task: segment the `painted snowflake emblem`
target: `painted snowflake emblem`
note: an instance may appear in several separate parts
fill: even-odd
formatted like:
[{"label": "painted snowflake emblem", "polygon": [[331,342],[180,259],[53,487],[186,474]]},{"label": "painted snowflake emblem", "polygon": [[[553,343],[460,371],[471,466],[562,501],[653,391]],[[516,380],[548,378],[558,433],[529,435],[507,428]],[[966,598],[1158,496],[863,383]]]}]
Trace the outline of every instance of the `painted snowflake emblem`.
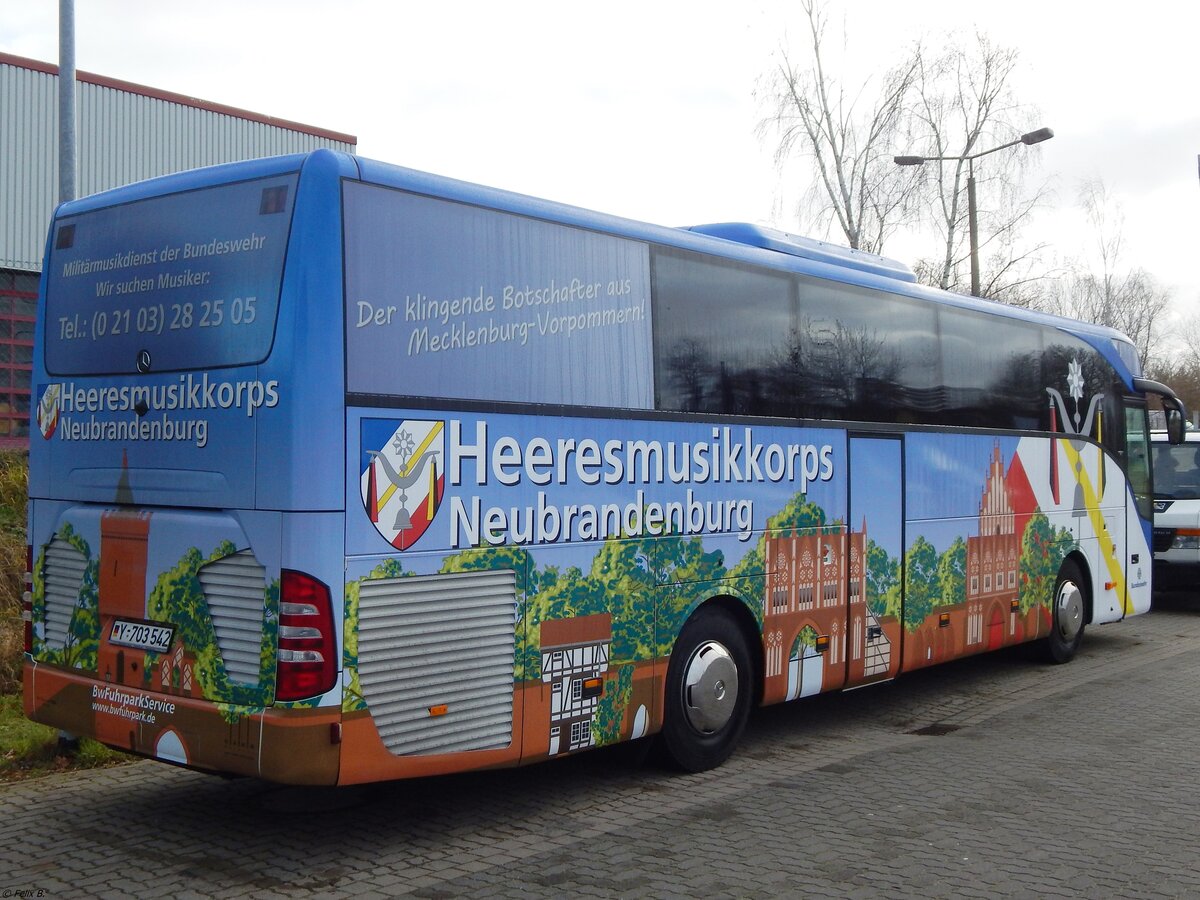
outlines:
[{"label": "painted snowflake emblem", "polygon": [[416,444],[411,432],[402,429],[393,441],[393,448],[400,456],[406,460],[411,457],[415,449]]},{"label": "painted snowflake emblem", "polygon": [[1081,366],[1077,359],[1073,358],[1069,365],[1067,384],[1069,391],[1069,395],[1078,402],[1082,398],[1084,383]]}]

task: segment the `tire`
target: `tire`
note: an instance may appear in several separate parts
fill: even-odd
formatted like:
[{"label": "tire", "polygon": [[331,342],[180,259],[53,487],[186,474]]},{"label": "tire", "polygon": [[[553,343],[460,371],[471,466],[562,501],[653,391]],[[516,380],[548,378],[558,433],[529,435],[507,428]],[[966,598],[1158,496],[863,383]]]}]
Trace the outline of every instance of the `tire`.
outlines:
[{"label": "tire", "polygon": [[667,676],[664,721],[661,737],[662,748],[668,760],[685,771],[699,772],[717,767],[730,756],[746,725],[754,691],[751,656],[745,635],[731,616],[718,607],[709,605],[698,610],[684,626],[671,653]]},{"label": "tire", "polygon": [[1077,563],[1068,559],[1063,563],[1056,581],[1051,601],[1051,630],[1043,644],[1043,655],[1050,662],[1057,664],[1069,662],[1075,655],[1082,642],[1086,621],[1088,586]]}]

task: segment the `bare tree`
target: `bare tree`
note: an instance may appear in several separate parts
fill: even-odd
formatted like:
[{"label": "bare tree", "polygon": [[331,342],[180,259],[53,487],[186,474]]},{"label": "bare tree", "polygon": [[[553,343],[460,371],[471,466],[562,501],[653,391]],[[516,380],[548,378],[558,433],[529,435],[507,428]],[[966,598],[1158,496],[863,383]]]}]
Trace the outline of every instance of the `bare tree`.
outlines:
[{"label": "bare tree", "polygon": [[[964,270],[969,264],[966,184],[970,165],[965,158],[1014,140],[1029,127],[1030,109],[1017,101],[1009,82],[1019,60],[1015,49],[996,46],[979,33],[969,45],[949,40],[943,53],[935,58],[919,57],[909,141],[930,161],[921,167],[927,218],[941,235],[942,250],[938,257],[923,259],[917,266],[918,277],[925,283],[952,290],[965,290]],[[979,292],[984,296],[1024,306],[1040,303],[1039,279],[1044,275],[1039,258],[1043,245],[1030,246],[1021,241],[1021,228],[1046,198],[1045,186],[1026,194],[1023,175],[1034,155],[1024,151],[991,155],[975,171],[980,248],[988,252]]]},{"label": "bare tree", "polygon": [[[835,222],[851,247],[879,253],[897,228],[927,221],[941,232],[943,250],[939,256],[920,260],[915,267],[921,282],[951,289],[964,289],[967,260],[966,162],[928,163],[923,167],[897,168],[892,159],[897,150],[910,149],[927,157],[968,155],[1019,136],[1027,110],[1014,99],[1009,83],[1017,58],[1015,51],[994,46],[982,35],[967,47],[950,39],[941,53],[933,56],[922,42],[906,50],[900,63],[877,79],[866,78],[854,89],[827,65],[829,42],[826,11],[820,0],[800,0],[806,19],[806,47],[798,57],[781,48],[778,63],[764,80],[772,111],[760,126],[760,133],[778,136],[776,160],[781,167],[798,155],[812,165],[814,176],[800,206],[829,231]],[[1027,151],[988,161],[976,178],[978,193],[984,200],[980,216],[987,257],[982,294],[1019,305],[1041,304],[1041,246],[1030,247],[1021,240],[1021,227],[1044,198],[1044,189],[1026,196],[1020,175],[1031,157]]]},{"label": "bare tree", "polygon": [[1162,327],[1171,302],[1171,294],[1143,269],[1124,267],[1123,218],[1119,206],[1110,196],[1102,181],[1089,181],[1080,190],[1080,202],[1094,231],[1093,258],[1077,260],[1058,282],[1052,297],[1052,307],[1055,312],[1117,329],[1132,339],[1144,367],[1150,369],[1164,351]]},{"label": "bare tree", "polygon": [[826,39],[826,18],[818,0],[800,0],[808,25],[808,46],[802,61],[793,60],[786,48],[781,48],[778,63],[765,80],[767,96],[774,110],[760,126],[760,133],[778,133],[776,160],[782,167],[796,153],[814,162],[817,174],[805,199],[826,226],[835,221],[852,248],[879,253],[904,214],[917,179],[914,173],[897,171],[891,160],[895,139],[918,68],[919,50],[881,77],[873,104],[863,98],[873,84],[869,78],[858,89],[848,91],[839,77],[828,70],[823,50]]},{"label": "bare tree", "polygon": [[1183,319],[1175,330],[1178,343],[1176,356],[1182,363],[1200,371],[1200,313],[1192,313]]},{"label": "bare tree", "polygon": [[1200,421],[1200,313],[1192,313],[1180,321],[1173,331],[1175,339],[1171,354],[1163,354],[1153,359],[1147,371],[1149,376],[1171,386],[1184,402],[1193,422]]}]

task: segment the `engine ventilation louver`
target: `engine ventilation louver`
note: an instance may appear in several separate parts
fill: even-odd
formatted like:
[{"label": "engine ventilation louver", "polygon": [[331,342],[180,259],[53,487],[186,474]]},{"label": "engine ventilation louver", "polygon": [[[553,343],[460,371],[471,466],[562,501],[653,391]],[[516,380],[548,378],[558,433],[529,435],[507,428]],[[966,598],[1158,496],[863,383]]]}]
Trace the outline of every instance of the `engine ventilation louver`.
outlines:
[{"label": "engine ventilation louver", "polygon": [[84,554],[63,538],[55,537],[46,548],[43,573],[45,605],[44,624],[44,640],[48,649],[61,650],[66,645],[75,608],[79,599],[87,566],[87,560]]},{"label": "engine ventilation louver", "polygon": [[261,665],[260,656],[264,625],[265,603],[265,568],[258,563],[251,551],[246,550],[219,559],[200,568],[197,575],[203,589],[224,667],[230,679],[246,685],[257,685],[260,679]]},{"label": "engine ventilation louver", "polygon": [[398,756],[502,748],[512,743],[516,593],[514,572],[506,570],[363,581],[360,586],[358,668],[363,694],[385,746]]}]

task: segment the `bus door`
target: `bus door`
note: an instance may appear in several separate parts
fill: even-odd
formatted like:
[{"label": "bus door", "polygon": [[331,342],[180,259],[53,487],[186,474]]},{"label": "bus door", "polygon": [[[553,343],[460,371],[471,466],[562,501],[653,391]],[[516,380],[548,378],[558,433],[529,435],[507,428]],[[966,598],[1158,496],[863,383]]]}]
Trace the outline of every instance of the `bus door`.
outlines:
[{"label": "bus door", "polygon": [[848,619],[847,688],[893,678],[899,669],[902,631],[899,605],[893,601],[900,596],[903,553],[903,443],[901,435],[881,435],[851,434],[849,441],[849,513],[848,530],[853,546],[847,555]]}]

